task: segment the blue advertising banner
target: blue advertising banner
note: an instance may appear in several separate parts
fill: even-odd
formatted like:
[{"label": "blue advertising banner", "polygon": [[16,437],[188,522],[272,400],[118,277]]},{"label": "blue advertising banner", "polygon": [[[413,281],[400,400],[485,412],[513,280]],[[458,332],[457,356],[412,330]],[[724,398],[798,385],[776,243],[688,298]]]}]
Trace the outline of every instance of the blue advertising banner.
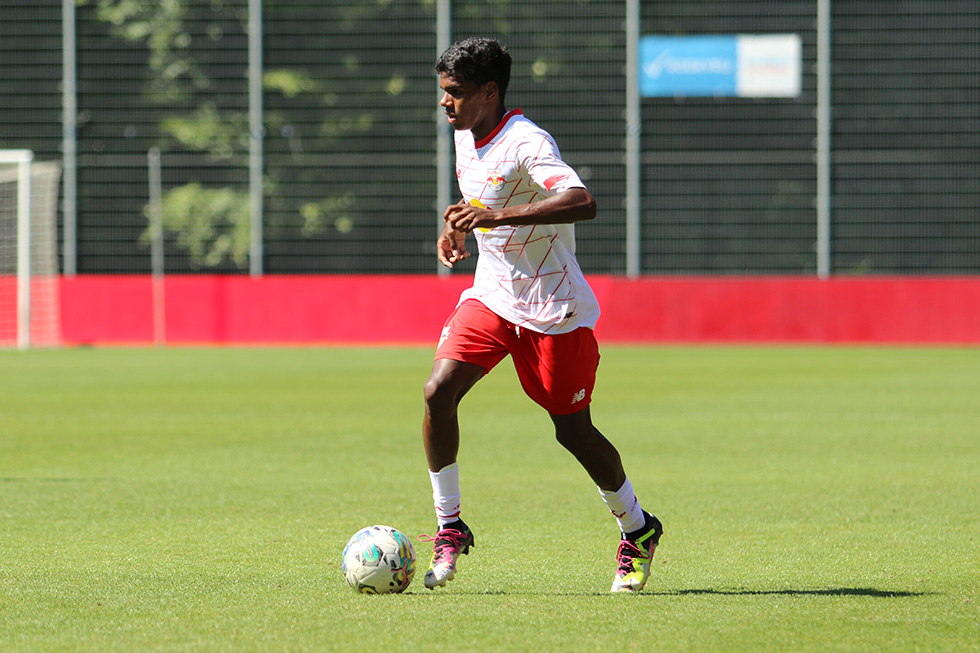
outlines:
[{"label": "blue advertising banner", "polygon": [[640,67],[640,94],[647,97],[666,96],[734,96],[736,89],[736,36],[702,36],[680,37],[647,36],[641,39],[639,45]]},{"label": "blue advertising banner", "polygon": [[801,42],[798,34],[753,36],[745,35],[663,36],[646,36],[639,40],[639,92],[643,97],[671,97],[678,96],[701,97],[794,97],[800,94],[801,80]]}]

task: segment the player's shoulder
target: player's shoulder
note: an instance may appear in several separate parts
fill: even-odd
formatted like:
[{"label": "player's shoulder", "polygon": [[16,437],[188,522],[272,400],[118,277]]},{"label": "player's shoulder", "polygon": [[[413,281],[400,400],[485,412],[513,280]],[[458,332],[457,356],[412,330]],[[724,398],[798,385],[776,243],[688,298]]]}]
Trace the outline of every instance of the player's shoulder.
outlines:
[{"label": "player's shoulder", "polygon": [[545,138],[551,140],[550,134],[545,130],[530,119],[525,116],[521,110],[517,110],[507,124],[507,128],[513,136]]},{"label": "player's shoulder", "polygon": [[557,151],[557,145],[551,134],[523,115],[519,115],[510,121],[509,132],[505,138],[508,142],[509,149],[521,157],[530,157],[537,156],[544,152]]}]

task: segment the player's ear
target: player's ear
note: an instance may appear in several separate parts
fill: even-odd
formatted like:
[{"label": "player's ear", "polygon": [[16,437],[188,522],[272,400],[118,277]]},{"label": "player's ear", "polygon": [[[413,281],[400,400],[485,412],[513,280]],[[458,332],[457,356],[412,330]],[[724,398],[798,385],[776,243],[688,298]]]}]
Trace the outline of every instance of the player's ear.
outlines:
[{"label": "player's ear", "polygon": [[499,88],[498,84],[494,81],[488,81],[484,86],[484,94],[485,100],[493,100],[499,98]]}]

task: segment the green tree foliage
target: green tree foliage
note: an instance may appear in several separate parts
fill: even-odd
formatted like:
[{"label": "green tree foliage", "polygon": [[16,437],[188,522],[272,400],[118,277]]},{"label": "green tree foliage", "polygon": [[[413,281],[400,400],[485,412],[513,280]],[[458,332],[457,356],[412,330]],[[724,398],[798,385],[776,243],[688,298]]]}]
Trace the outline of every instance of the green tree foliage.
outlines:
[{"label": "green tree foliage", "polygon": [[[229,259],[239,267],[246,267],[250,241],[249,221],[250,215],[249,195],[228,188],[206,188],[194,182],[168,191],[162,198],[162,214],[165,228],[176,235],[177,244],[188,252],[192,265],[199,267],[213,267]],[[148,240],[149,230],[144,233],[143,239]]]},{"label": "green tree foliage", "polygon": [[[162,141],[159,148],[166,153],[190,152],[202,154],[210,161],[232,161],[246,168],[250,139],[247,111],[219,107],[212,98],[221,64],[213,64],[213,71],[202,59],[202,49],[193,47],[195,39],[208,39],[217,49],[231,22],[240,37],[246,33],[248,18],[246,3],[216,0],[76,0],[79,5],[93,5],[97,19],[112,25],[111,34],[125,42],[146,45],[151,75],[143,94],[149,104],[172,109],[157,125]],[[195,180],[165,193],[162,208],[163,226],[180,248],[186,251],[193,266],[212,267],[229,262],[242,269],[247,265],[250,240],[249,192],[237,185],[207,186]],[[304,237],[310,237],[333,225],[341,233],[350,232],[352,223],[346,212],[354,202],[350,192],[337,196],[292,198],[286,207],[281,197],[270,197],[277,189],[277,177],[266,177],[262,188],[270,205],[295,216],[296,229]],[[264,90],[287,99],[318,93],[326,106],[335,101],[322,82],[295,68],[264,69],[262,79]],[[266,129],[289,129],[288,121],[280,112],[270,111],[265,114]],[[370,117],[362,115],[340,121],[350,129],[370,123]],[[321,133],[328,137],[344,131],[327,121]],[[149,239],[149,228],[140,239],[145,242]],[[274,221],[267,227],[278,228]]]},{"label": "green tree foliage", "polygon": [[[187,0],[78,0],[79,5],[95,4],[97,18],[113,26],[113,35],[131,43],[145,43],[149,53],[149,66],[154,73],[149,91],[154,100],[162,103],[175,101],[187,97],[196,88],[206,87],[208,82],[189,49],[193,37],[185,30],[185,19],[187,12]],[[213,0],[211,5],[222,7],[225,3]]]},{"label": "green tree foliage", "polygon": [[[158,128],[166,140],[161,149],[172,152],[175,147],[206,154],[212,160],[229,159],[248,150],[247,116],[242,112],[221,112],[213,102],[197,98],[200,93],[213,84],[191,48],[193,37],[186,25],[190,8],[188,0],[78,0],[78,5],[95,4],[97,18],[114,26],[111,34],[127,42],[144,44],[149,52],[148,63],[151,73],[144,95],[150,103],[175,109],[159,123]],[[177,246],[186,251],[193,266],[212,267],[229,260],[239,267],[246,266],[250,239],[249,193],[232,187],[208,188],[195,181],[171,190],[164,195],[162,206],[163,228],[174,236]],[[210,0],[209,11],[230,11],[242,24],[247,18],[240,6],[227,8],[222,0]],[[211,23],[205,31],[216,41],[220,37],[220,29]],[[149,240],[148,228],[140,240]]]}]

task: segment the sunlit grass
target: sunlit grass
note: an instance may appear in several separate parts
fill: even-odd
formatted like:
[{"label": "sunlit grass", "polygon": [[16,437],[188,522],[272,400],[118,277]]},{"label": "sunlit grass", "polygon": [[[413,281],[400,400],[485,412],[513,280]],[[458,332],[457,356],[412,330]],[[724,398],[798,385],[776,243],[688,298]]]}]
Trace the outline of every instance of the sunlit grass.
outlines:
[{"label": "sunlit grass", "polygon": [[[655,561],[656,574],[644,594],[608,595],[618,532],[585,473],[555,442],[548,418],[522,394],[507,361],[475,388],[461,406],[463,511],[478,540],[450,586],[429,593],[417,578],[405,595],[372,597],[352,593],[340,576],[340,550],[354,530],[373,523],[390,523],[414,537],[435,525],[420,438],[421,386],[432,360],[429,349],[89,349],[0,354],[0,650],[348,650],[358,647],[419,651],[448,646],[479,650],[977,650],[980,636],[979,582],[980,350],[948,348],[604,348],[593,412],[597,426],[618,446],[643,504],[663,519],[666,531]],[[419,544],[420,567],[425,568],[430,551]]]}]

